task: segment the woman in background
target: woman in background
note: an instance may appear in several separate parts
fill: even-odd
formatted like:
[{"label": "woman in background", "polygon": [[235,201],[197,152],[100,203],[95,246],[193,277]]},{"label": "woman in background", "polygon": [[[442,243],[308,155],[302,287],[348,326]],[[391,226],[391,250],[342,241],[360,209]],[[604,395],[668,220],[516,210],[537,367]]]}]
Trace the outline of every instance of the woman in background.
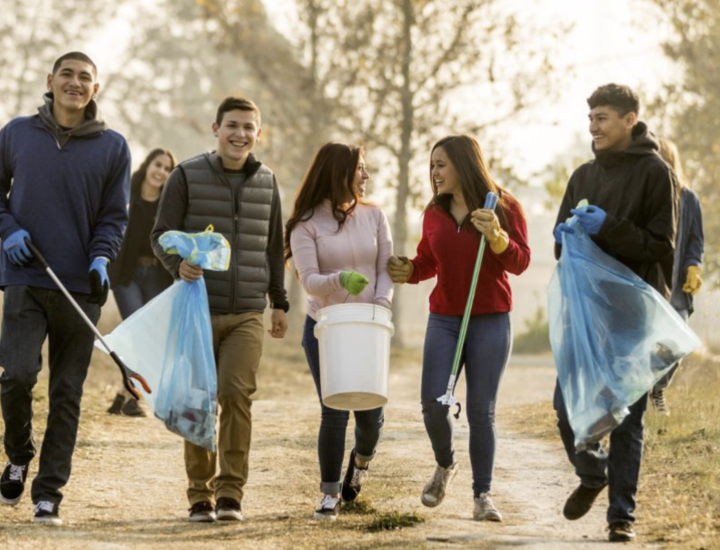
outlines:
[{"label": "woman in background", "polygon": [[[660,138],[660,155],[672,169],[681,190],[675,252],[673,267],[671,304],[686,322],[694,310],[693,297],[699,293],[702,285],[702,268],[704,248],[703,215],[698,197],[689,187],[683,171],[677,147],[671,140]],[[671,369],[654,387],[650,394],[651,400],[656,411],[662,414],[669,415],[669,409],[665,400],[665,393],[679,365],[677,362]]]},{"label": "woman in background", "polygon": [[[173,281],[172,277],[154,256],[151,245],[150,234],[155,221],[160,197],[164,184],[177,162],[171,152],[165,149],[158,148],[151,151],[137,170],[132,174],[129,211],[129,220],[121,248],[116,259],[109,267],[109,276],[113,293],[122,319],[127,318],[171,285]],[[123,387],[119,389],[107,413],[136,417],[145,417],[145,413],[136,400]]]}]

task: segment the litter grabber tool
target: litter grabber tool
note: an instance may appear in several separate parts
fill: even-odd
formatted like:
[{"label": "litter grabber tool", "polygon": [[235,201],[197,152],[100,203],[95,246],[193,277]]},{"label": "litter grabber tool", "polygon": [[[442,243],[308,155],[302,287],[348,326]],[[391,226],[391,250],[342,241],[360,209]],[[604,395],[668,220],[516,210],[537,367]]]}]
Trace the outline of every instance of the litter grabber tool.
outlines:
[{"label": "litter grabber tool", "polygon": [[[442,404],[450,406],[457,405],[457,411],[454,416],[459,419],[461,410],[461,406],[454,396],[454,390],[457,378],[468,325],[476,291],[477,283],[486,244],[486,239],[484,235],[481,235],[479,247],[467,300],[454,357],[452,369],[445,394],[436,400]],[[484,207],[486,209],[495,210],[498,200],[498,195],[492,192],[488,192],[486,196]]]},{"label": "litter grabber tool", "polygon": [[27,238],[25,242],[30,250],[43,267],[46,272],[51,278],[62,292],[105,348],[120,370],[123,378],[123,385],[131,394],[136,399],[140,399],[141,396],[131,379],[135,379],[143,388],[148,393],[152,393],[151,389],[144,378],[139,374],[135,372],[125,365],[121,359],[107,344],[99,331],[55,274],[44,257],[33,243]]}]

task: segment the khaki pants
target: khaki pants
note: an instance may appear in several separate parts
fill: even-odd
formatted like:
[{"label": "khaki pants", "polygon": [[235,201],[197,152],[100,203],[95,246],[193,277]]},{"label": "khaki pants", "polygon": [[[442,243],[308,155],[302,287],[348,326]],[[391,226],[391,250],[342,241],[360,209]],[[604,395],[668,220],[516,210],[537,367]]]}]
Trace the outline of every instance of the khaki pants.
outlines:
[{"label": "khaki pants", "polygon": [[219,412],[217,452],[213,454],[204,448],[185,441],[185,462],[189,483],[187,494],[191,505],[201,501],[213,502],[216,498],[229,497],[242,502],[243,488],[248,478],[248,460],[251,438],[251,396],[256,390],[256,376],[262,352],[264,326],[262,314],[257,312],[239,314],[212,315],[213,344],[218,373],[218,408]]}]

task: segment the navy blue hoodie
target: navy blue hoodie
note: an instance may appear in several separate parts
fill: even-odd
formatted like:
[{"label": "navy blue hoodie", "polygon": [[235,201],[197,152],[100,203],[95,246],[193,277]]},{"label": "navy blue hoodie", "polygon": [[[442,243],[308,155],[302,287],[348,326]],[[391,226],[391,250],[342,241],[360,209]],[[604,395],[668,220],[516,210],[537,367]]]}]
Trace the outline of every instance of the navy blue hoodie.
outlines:
[{"label": "navy blue hoodie", "polygon": [[[44,103],[36,116],[15,118],[0,130],[0,239],[4,240],[21,228],[26,230],[57,276],[71,292],[89,293],[88,269],[92,260],[98,257],[116,258],[128,217],[127,208],[130,178],[130,153],[125,139],[118,133],[108,129],[97,113],[97,106],[93,100],[85,109],[85,120],[80,126],[65,130],[59,127],[52,116],[52,94],[46,94]],[[14,265],[0,251],[0,288],[13,285],[26,285],[43,288],[56,289],[56,285],[35,261],[20,267]]]}]

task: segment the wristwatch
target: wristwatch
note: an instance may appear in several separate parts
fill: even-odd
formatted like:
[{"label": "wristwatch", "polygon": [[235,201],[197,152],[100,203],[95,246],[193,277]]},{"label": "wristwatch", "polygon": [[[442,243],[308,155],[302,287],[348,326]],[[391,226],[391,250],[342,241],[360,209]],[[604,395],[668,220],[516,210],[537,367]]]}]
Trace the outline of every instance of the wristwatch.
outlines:
[{"label": "wristwatch", "polygon": [[279,303],[272,303],[271,306],[272,309],[278,309],[283,310],[286,314],[289,310],[289,302],[285,301],[287,302]]}]

